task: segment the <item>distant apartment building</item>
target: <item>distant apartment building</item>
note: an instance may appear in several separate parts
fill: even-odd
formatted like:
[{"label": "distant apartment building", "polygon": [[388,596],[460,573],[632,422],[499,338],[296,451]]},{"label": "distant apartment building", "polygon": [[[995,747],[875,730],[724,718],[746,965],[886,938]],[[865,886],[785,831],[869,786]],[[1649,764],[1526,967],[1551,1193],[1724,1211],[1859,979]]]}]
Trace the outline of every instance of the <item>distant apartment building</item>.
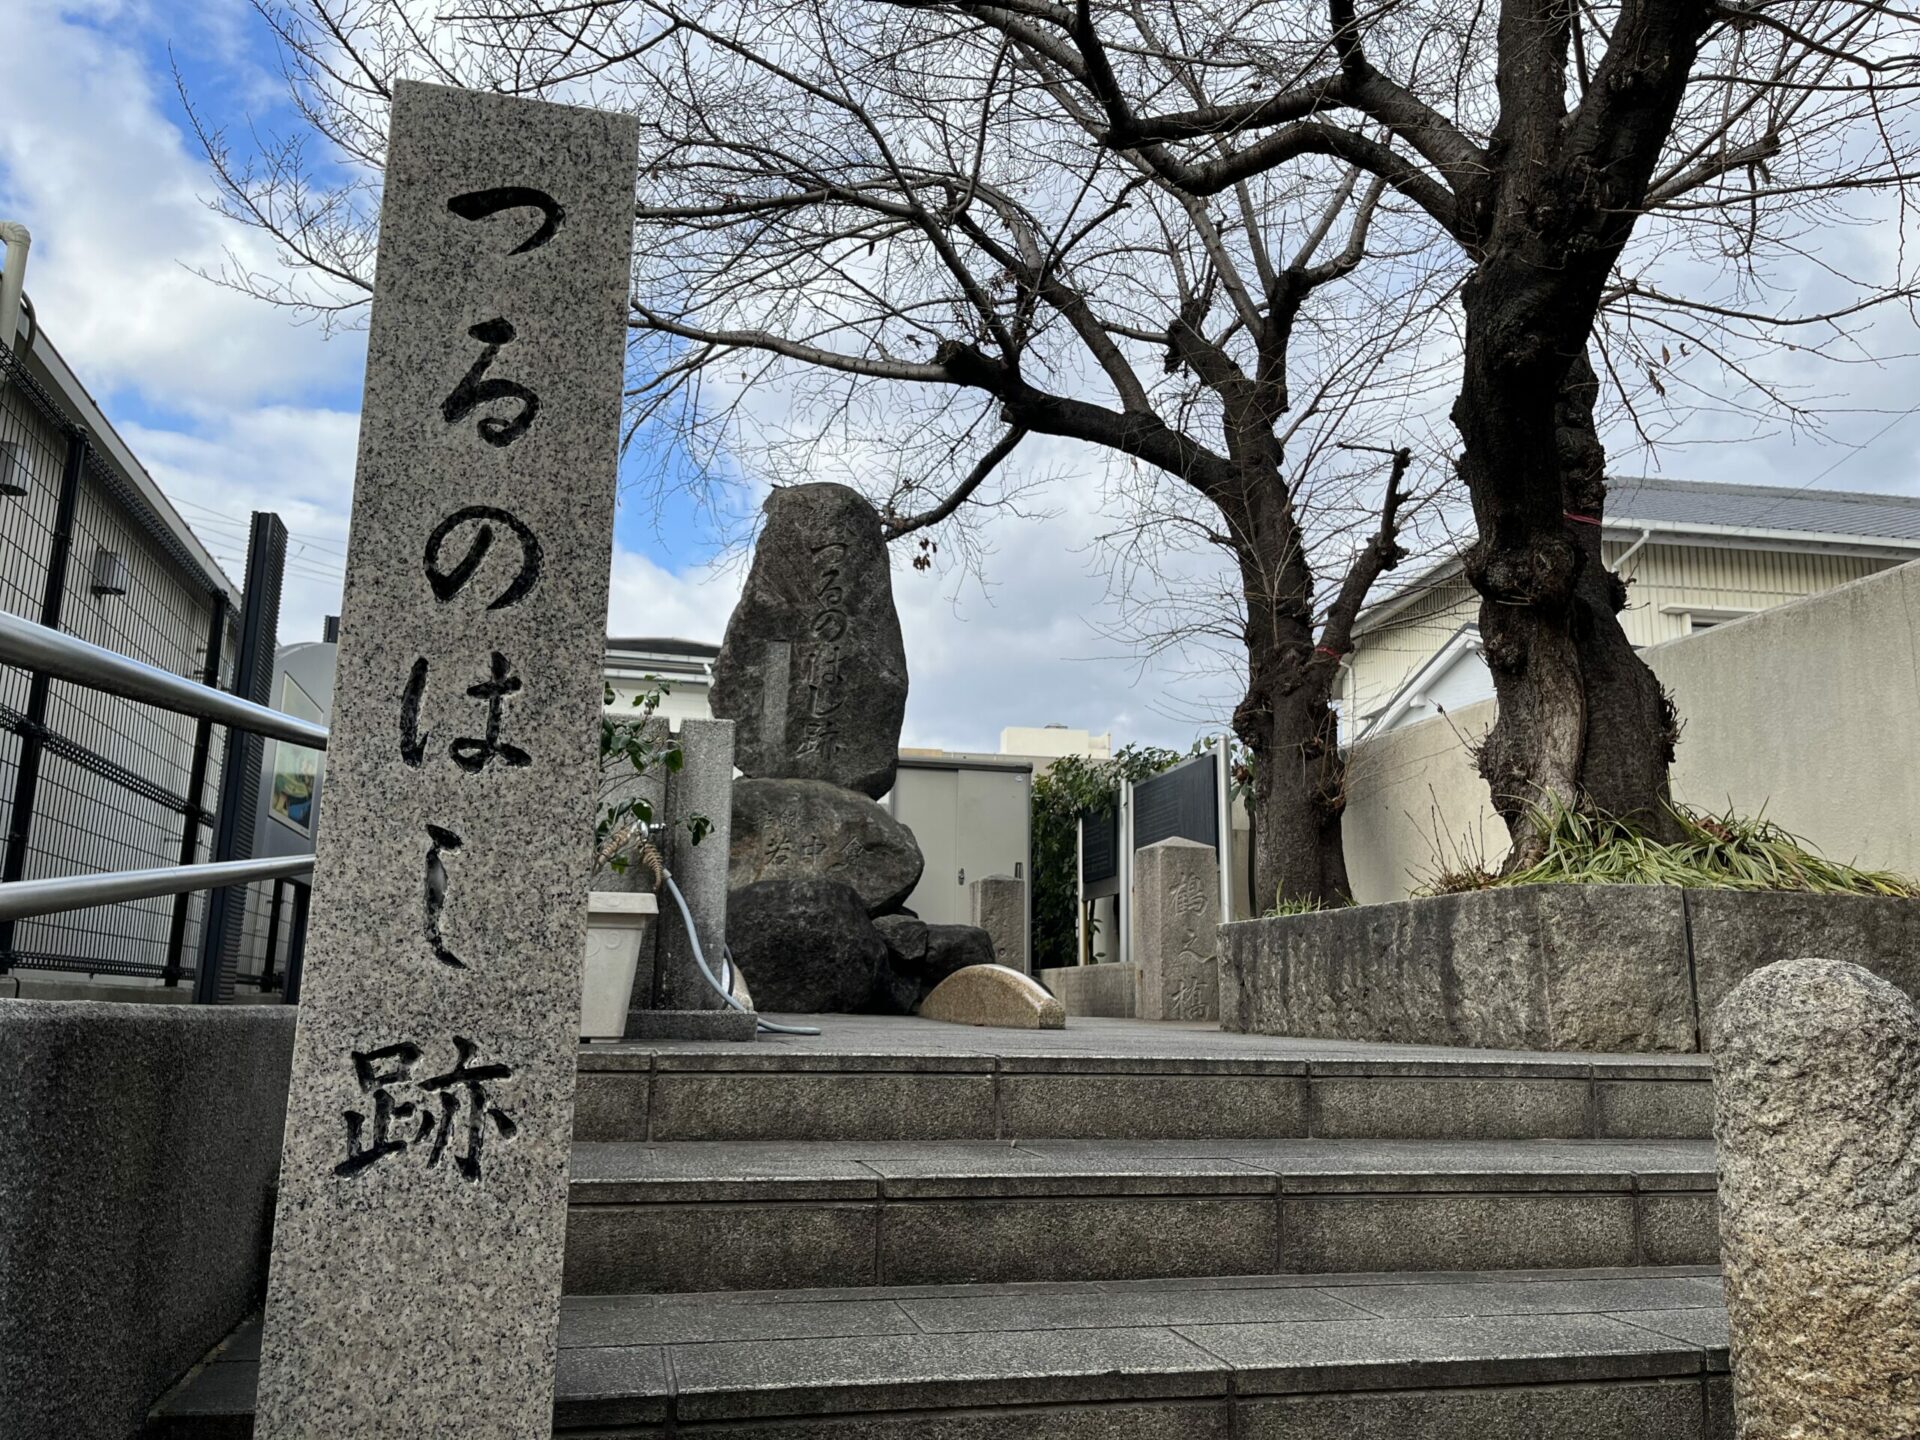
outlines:
[{"label": "distant apartment building", "polygon": [[1111,733],[1094,734],[1086,730],[1054,723],[1043,726],[1014,726],[1001,729],[999,754],[1028,757],[1039,761],[1075,756],[1096,760],[1112,758],[1113,749]]}]

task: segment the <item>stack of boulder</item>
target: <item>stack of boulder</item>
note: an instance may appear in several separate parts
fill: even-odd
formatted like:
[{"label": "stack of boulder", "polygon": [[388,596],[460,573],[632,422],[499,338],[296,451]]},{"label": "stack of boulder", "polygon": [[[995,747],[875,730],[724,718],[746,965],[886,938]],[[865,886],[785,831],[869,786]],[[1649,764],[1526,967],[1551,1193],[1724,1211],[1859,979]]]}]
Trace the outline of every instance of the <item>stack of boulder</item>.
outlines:
[{"label": "stack of boulder", "polygon": [[876,802],[893,788],[909,680],[882,523],[873,506],[846,486],[815,484],[774,490],[740,604],[733,614],[713,673],[712,712],[735,723],[735,762],[746,778],[733,785],[727,931],[734,960],[750,981],[758,1008],[771,1012],[909,1012],[950,972],[995,958],[988,933],[975,927],[925,924],[904,909],[925,865],[913,833]]}]

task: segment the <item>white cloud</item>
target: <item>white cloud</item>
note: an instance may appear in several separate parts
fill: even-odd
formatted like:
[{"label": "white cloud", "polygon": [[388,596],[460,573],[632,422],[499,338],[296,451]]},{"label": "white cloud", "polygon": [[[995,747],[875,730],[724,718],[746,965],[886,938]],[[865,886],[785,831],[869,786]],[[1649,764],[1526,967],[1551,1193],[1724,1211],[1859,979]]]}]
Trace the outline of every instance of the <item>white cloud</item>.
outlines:
[{"label": "white cloud", "polygon": [[[151,404],[180,408],[198,404],[245,405],[337,385],[358,371],[362,350],[357,334],[326,341],[316,329],[291,327],[285,316],[246,296],[216,287],[193,271],[218,271],[228,248],[263,271],[274,267],[262,238],[214,215],[200,198],[212,189],[202,158],[167,113],[161,100],[171,76],[150,66],[129,40],[153,20],[137,7],[104,3],[78,7],[53,0],[9,0],[8,43],[0,46],[0,208],[35,234],[27,285],[41,322],[95,392],[135,391]],[[184,42],[205,32],[205,21],[189,17],[172,26]]]},{"label": "white cloud", "polygon": [[291,533],[279,632],[284,642],[319,638],[322,617],[339,611],[358,422],[357,414],[288,406],[267,406],[206,414],[194,434],[126,422],[116,428],[236,584],[243,583],[247,532],[253,510],[278,512]]},{"label": "white cloud", "polygon": [[703,566],[676,573],[635,552],[615,546],[608,610],[608,634],[626,637],[669,637],[719,644],[728,618],[739,597],[745,570],[736,566]]}]

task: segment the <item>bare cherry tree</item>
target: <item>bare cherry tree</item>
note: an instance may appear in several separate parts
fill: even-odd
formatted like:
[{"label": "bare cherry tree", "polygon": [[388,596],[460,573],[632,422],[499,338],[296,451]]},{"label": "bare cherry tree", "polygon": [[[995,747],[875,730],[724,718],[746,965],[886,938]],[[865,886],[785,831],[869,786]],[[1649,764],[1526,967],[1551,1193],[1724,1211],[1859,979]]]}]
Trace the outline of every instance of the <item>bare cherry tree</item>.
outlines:
[{"label": "bare cherry tree", "polygon": [[[298,16],[273,14],[310,125],[368,170],[377,169],[384,97],[399,75],[624,106],[642,116],[629,419],[636,431],[659,429],[719,471],[747,456],[769,474],[850,477],[876,495],[894,537],[915,536],[977,505],[1018,503],[1033,481],[1016,467],[1028,436],[1054,437],[1171,478],[1232,566],[1245,685],[1233,726],[1254,754],[1259,894],[1292,900],[1345,899],[1342,757],[1332,696],[1355,617],[1376,579],[1402,558],[1401,527],[1421,499],[1410,491],[1406,375],[1431,359],[1423,329],[1444,315],[1445,281],[1344,288],[1389,231],[1385,265],[1419,268],[1411,209],[1385,182],[1341,161],[1245,179],[1216,202],[1103,139],[1098,118],[1061,86],[1054,50],[950,8],[811,1],[476,5],[422,26],[401,6],[311,0]],[[303,156],[277,151],[239,163],[211,131],[203,134],[232,214],[279,237],[292,266],[336,305],[339,288],[366,285],[364,232],[342,222],[351,199],[313,189]],[[1338,437],[1378,450],[1366,471],[1319,476],[1346,509],[1314,530],[1286,451],[1297,436],[1309,460]],[[1155,90],[1205,101],[1214,77],[1170,11],[1165,35],[1139,22],[1164,74]],[[231,280],[298,303],[284,281]]]},{"label": "bare cherry tree", "polygon": [[[1505,0],[1479,7],[1401,0],[1360,11],[1352,0],[1331,0],[1323,15],[1300,6],[1246,6],[1235,29],[1203,36],[1225,103],[1159,99],[1160,58],[1137,49],[1137,8],[1010,1],[965,8],[982,22],[1043,51],[1107,143],[1196,195],[1227,195],[1250,177],[1321,156],[1362,167],[1418,207],[1468,261],[1460,390],[1452,412],[1479,534],[1466,570],[1482,597],[1481,629],[1501,708],[1480,763],[1516,841],[1510,864],[1529,862],[1541,838],[1531,821],[1544,805],[1585,803],[1661,831],[1676,730],[1674,710],[1616,620],[1626,589],[1601,560],[1605,457],[1593,416],[1600,385],[1587,356],[1597,316],[1606,301],[1644,300],[1658,323],[1689,314],[1771,327],[1815,318],[1711,308],[1619,275],[1638,221],[1653,210],[1750,276],[1768,236],[1804,231],[1807,207],[1903,186],[1911,174],[1914,16],[1873,0],[1616,0]],[[1908,293],[1896,279],[1870,300]]]}]

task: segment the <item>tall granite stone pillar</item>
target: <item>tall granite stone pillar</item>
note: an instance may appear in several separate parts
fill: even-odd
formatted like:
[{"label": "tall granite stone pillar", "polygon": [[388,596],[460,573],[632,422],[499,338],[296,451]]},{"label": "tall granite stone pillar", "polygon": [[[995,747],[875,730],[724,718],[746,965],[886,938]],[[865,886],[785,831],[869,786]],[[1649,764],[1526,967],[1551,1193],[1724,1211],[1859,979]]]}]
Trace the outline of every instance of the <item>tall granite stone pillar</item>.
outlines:
[{"label": "tall granite stone pillar", "polygon": [[[666,812],[671,823],[666,860],[692,914],[709,967],[718,973],[725,945],[734,759],[734,725],[730,720],[684,720],[679,736],[683,765],[668,778]],[[663,897],[663,922],[651,1008],[658,1010],[718,1010],[725,1003],[700,972],[686,926],[669,897]],[[687,822],[697,815],[711,827],[696,844]]]},{"label": "tall granite stone pillar", "polygon": [[320,837],[285,1137],[254,1433],[262,1440],[532,1440],[550,1433],[614,497],[637,123],[630,118],[402,81],[392,111],[330,743],[326,825]]},{"label": "tall granite stone pillar", "polygon": [[993,875],[972,882],[969,886],[970,921],[972,926],[985,930],[991,939],[996,963],[1028,974],[1026,887],[1024,881],[1007,875]]},{"label": "tall granite stone pillar", "polygon": [[1856,965],[1817,959],[1778,962],[1749,976],[1726,997],[1712,1018],[1721,1243],[1730,1326],[1736,1416],[1742,1440],[1907,1440],[1920,1434],[1920,1014],[1904,993]]},{"label": "tall granite stone pillar", "polygon": [[1214,847],[1175,837],[1138,850],[1135,858],[1132,943],[1139,968],[1138,1017],[1153,1020],[1217,1020],[1219,1016],[1218,981],[1219,879]]}]

